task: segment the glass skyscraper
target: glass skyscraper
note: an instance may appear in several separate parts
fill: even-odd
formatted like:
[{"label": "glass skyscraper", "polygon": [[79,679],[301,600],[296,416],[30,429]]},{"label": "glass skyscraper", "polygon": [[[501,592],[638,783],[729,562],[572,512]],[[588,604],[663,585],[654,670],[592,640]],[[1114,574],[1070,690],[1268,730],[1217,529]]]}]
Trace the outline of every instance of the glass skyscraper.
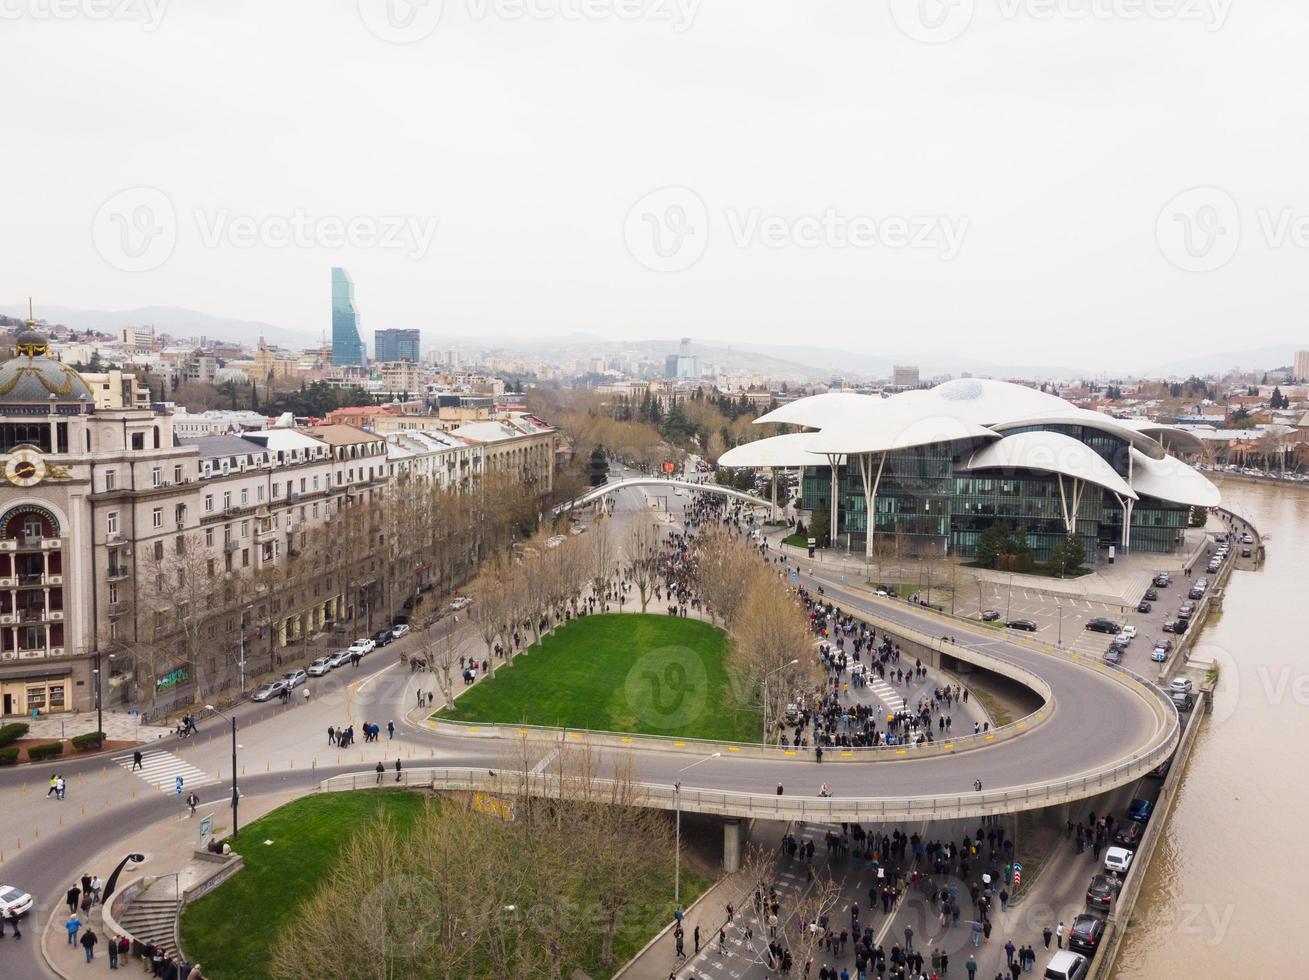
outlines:
[{"label": "glass skyscraper", "polygon": [[367,362],[365,350],[358,328],[358,316],[355,304],[353,282],[343,268],[332,267],[332,365],[337,366],[365,366]]},{"label": "glass skyscraper", "polygon": [[416,329],[385,329],[375,331],[374,360],[380,362],[388,362],[409,361],[417,364],[420,358],[420,331]]}]

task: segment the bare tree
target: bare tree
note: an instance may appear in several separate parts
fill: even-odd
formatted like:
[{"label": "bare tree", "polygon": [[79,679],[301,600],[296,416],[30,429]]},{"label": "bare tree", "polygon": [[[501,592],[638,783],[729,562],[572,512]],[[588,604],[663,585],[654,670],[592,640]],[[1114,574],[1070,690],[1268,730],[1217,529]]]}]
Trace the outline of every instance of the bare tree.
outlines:
[{"label": "bare tree", "polygon": [[639,516],[633,523],[625,542],[624,553],[627,575],[637,588],[641,606],[641,612],[645,613],[659,579],[659,565],[661,554],[658,531],[655,525]]}]

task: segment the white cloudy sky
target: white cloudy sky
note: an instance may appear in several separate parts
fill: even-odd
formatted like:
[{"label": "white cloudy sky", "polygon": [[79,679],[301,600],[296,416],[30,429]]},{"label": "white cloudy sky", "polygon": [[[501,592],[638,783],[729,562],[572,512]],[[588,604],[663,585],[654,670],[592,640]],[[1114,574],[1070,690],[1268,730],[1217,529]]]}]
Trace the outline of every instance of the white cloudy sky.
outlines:
[{"label": "white cloudy sky", "polygon": [[[1009,359],[1095,366],[1309,339],[1304,312],[1309,252],[1306,140],[1309,4],[1294,0],[444,0],[434,28],[427,8],[386,0],[0,0],[0,88],[6,146],[0,190],[0,304],[33,295],[52,304],[109,309],[165,303],[316,332],[327,326],[329,266],[350,269],[367,328],[416,325],[434,333],[545,335],[584,329],[613,337],[683,336],[902,352],[999,346]],[[307,241],[288,243],[280,233],[286,220],[304,220]],[[368,238],[400,219],[402,248]],[[334,242],[338,222],[355,223],[348,243]]]}]

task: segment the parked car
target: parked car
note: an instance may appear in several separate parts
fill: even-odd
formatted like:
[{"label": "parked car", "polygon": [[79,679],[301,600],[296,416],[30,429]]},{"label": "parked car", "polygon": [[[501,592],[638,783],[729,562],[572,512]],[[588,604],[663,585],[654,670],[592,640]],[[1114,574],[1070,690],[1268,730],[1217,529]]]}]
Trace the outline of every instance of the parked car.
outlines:
[{"label": "parked car", "polygon": [[262,702],[267,701],[274,697],[279,695],[286,686],[285,682],[281,679],[267,682],[259,686],[252,695],[252,700],[256,702]]},{"label": "parked car", "polygon": [[395,639],[399,639],[404,636],[411,630],[407,623],[401,623],[394,626],[390,632],[394,640]]},{"label": "parked car", "polygon": [[1148,588],[1143,595],[1143,599],[1147,601],[1157,601],[1158,597],[1157,591],[1153,588]]},{"label": "parked car", "polygon": [[1103,661],[1108,664],[1119,665],[1122,659],[1122,648],[1115,645],[1111,645],[1103,656]]},{"label": "parked car", "polygon": [[1121,630],[1121,625],[1110,619],[1099,617],[1091,620],[1087,623],[1085,628],[1092,631],[1111,634],[1118,634]]},{"label": "parked car", "polygon": [[351,654],[357,653],[361,655],[365,655],[373,651],[376,645],[372,639],[366,637],[357,639],[350,645],[349,650]]},{"label": "parked car", "polygon": [[1162,779],[1166,777],[1171,767],[1171,758],[1166,760],[1151,770],[1148,774],[1151,778]]},{"label": "parked car", "polygon": [[333,658],[331,655],[317,657],[309,666],[307,670],[308,675],[314,677],[322,676],[330,672],[333,666],[332,662]]},{"label": "parked car", "polygon": [[307,672],[303,669],[294,669],[285,673],[283,677],[286,687],[293,690],[296,687],[307,682],[308,677]]},{"label": "parked car", "polygon": [[1190,678],[1186,677],[1174,677],[1170,683],[1170,691],[1175,692],[1190,693],[1193,688],[1193,684]]},{"label": "parked car", "polygon": [[1069,950],[1058,950],[1047,965],[1043,974],[1044,980],[1082,980],[1086,977],[1089,970],[1090,960],[1082,954]]},{"label": "parked car", "polygon": [[1143,825],[1137,822],[1128,821],[1117,824],[1113,836],[1113,842],[1117,845],[1135,850],[1138,846],[1143,832]]},{"label": "parked car", "polygon": [[1142,798],[1137,798],[1132,800],[1129,806],[1127,815],[1128,819],[1144,824],[1148,822],[1153,812],[1154,806],[1153,801]]},{"label": "parked car", "polygon": [[1241,536],[1240,541],[1243,544],[1253,544],[1254,540],[1251,534],[1246,533]]},{"label": "parked car", "polygon": [[1022,631],[1033,632],[1037,631],[1037,626],[1033,621],[1026,619],[1015,619],[1009,621],[1005,624],[1008,628]]},{"label": "parked car", "polygon": [[375,647],[382,647],[387,645],[393,640],[392,631],[390,628],[377,631],[372,638]]},{"label": "parked car", "polygon": [[1190,693],[1179,692],[1171,693],[1171,700],[1179,712],[1191,711],[1195,703]]},{"label": "parked car", "polygon": [[473,600],[471,596],[457,596],[451,603],[451,609],[455,611],[461,610],[470,605]]},{"label": "parked car", "polygon": [[1140,613],[1149,613],[1152,609],[1152,605],[1150,601],[1144,599],[1137,605],[1137,611]]},{"label": "parked car", "polygon": [[1184,634],[1189,626],[1189,619],[1185,618],[1178,618],[1174,623],[1174,628],[1173,632],[1176,634]]},{"label": "parked car", "polygon": [[1177,628],[1177,622],[1174,620],[1167,620],[1161,625],[1161,630],[1165,633],[1173,633],[1180,632]]},{"label": "parked car", "polygon": [[1188,592],[1188,599],[1197,601],[1203,598],[1205,592],[1204,588],[1198,585],[1194,585]]},{"label": "parked car", "polygon": [[34,902],[32,895],[14,886],[0,885],[0,914],[6,914],[12,913],[18,916],[23,916],[33,908]]},{"label": "parked car", "polygon": [[1100,916],[1089,913],[1084,913],[1077,916],[1068,934],[1068,945],[1071,950],[1093,957],[1103,936],[1105,928],[1105,920]]},{"label": "parked car", "polygon": [[1121,638],[1132,639],[1137,635],[1137,630],[1135,626],[1130,624],[1126,624],[1122,626],[1119,634]]},{"label": "parked car", "polygon": [[1218,572],[1221,566],[1218,562],[1212,561],[1206,566],[1206,571],[1210,574],[1214,574]]},{"label": "parked car", "polygon": [[1110,872],[1125,875],[1132,863],[1134,852],[1123,847],[1113,846],[1106,849],[1103,863],[1105,869]]},{"label": "parked car", "polygon": [[986,609],[981,614],[981,620],[985,622],[993,622],[999,620],[1001,617],[1000,613],[996,610],[992,609]]},{"label": "parked car", "polygon": [[1189,619],[1194,613],[1196,608],[1194,602],[1188,601],[1181,604],[1176,615],[1178,619]]},{"label": "parked car", "polygon": [[330,656],[330,663],[332,668],[335,669],[350,663],[353,655],[349,649],[343,649]]},{"label": "parked car", "polygon": [[1242,549],[1241,556],[1244,558],[1250,558],[1252,555],[1252,549],[1247,547]]},{"label": "parked car", "polygon": [[1087,907],[1105,910],[1109,909],[1116,898],[1122,885],[1122,880],[1109,875],[1097,874],[1093,878],[1088,888],[1086,899]]},{"label": "parked car", "polygon": [[1166,662],[1168,655],[1168,651],[1161,647],[1156,646],[1152,652],[1151,657],[1152,662],[1161,663]]},{"label": "parked car", "polygon": [[1171,577],[1169,573],[1165,572],[1160,572],[1155,577],[1153,581],[1154,585],[1159,588],[1167,588],[1171,583]]}]

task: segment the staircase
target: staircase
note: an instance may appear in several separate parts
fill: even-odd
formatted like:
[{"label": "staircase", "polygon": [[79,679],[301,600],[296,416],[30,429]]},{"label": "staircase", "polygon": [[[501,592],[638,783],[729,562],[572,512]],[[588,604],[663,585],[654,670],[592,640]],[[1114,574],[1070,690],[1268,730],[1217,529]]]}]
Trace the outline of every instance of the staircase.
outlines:
[{"label": "staircase", "polygon": [[119,924],[125,931],[139,942],[152,945],[162,945],[168,955],[177,953],[176,925],[180,904],[172,894],[174,883],[166,879],[161,879],[144,888],[132,898],[131,903],[117,918]]}]

